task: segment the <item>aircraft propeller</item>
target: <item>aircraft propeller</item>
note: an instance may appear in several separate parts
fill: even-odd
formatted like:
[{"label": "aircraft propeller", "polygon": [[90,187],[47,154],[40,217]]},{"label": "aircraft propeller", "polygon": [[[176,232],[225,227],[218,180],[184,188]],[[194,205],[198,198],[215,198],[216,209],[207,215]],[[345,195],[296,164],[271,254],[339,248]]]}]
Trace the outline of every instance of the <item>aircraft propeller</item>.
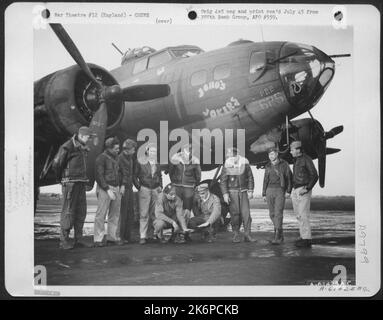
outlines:
[{"label": "aircraft propeller", "polygon": [[94,138],[88,141],[87,145],[89,149],[87,164],[87,175],[89,180],[88,189],[93,188],[95,177],[95,170],[94,166],[96,157],[103,151],[104,142],[108,120],[107,107],[108,102],[125,101],[144,101],[164,97],[170,95],[170,88],[167,84],[145,85],[136,85],[121,89],[120,85],[107,86],[103,85],[101,81],[97,80],[69,35],[61,24],[51,23],[50,26],[68,52],[82,70],[97,87],[98,93],[96,97],[99,107],[93,116],[90,123],[89,127]]},{"label": "aircraft propeller", "polygon": [[326,132],[323,128],[320,123],[313,118],[310,112],[309,113],[314,123],[313,136],[314,148],[318,158],[319,183],[320,187],[324,187],[325,183],[326,159],[327,153],[334,153],[335,149],[327,148],[327,140],[332,138],[337,135],[343,131],[343,126],[337,126]]}]

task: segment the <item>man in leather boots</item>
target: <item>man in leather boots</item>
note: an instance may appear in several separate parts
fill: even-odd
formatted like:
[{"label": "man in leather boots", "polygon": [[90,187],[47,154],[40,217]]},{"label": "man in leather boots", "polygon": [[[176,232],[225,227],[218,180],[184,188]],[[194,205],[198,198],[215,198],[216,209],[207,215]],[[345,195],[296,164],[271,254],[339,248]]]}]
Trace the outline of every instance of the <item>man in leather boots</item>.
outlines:
[{"label": "man in leather boots", "polygon": [[263,191],[262,193],[264,201],[267,201],[270,217],[274,226],[274,237],[271,242],[274,246],[282,243],[284,239],[283,234],[283,213],[285,202],[285,198],[290,196],[292,188],[292,174],[288,164],[285,160],[279,158],[278,149],[274,147],[268,150],[268,154],[270,161],[265,167],[265,172],[263,184]]},{"label": "man in leather boots", "polygon": [[[75,135],[61,146],[53,162],[53,168],[56,172],[58,180],[61,180],[63,199],[63,203],[60,221],[60,248],[66,250],[74,247],[82,247],[86,246],[82,241],[83,227],[87,212],[86,195],[86,184],[88,180],[86,173],[86,158],[89,150],[86,144],[91,135],[90,131],[88,127],[81,127]],[[74,245],[70,241],[69,236],[71,228],[74,227]]]},{"label": "man in leather boots", "polygon": [[227,158],[222,169],[220,185],[224,200],[229,206],[232,228],[234,233],[233,240],[234,243],[241,242],[240,232],[240,227],[243,221],[244,229],[244,242],[252,242],[256,241],[250,236],[251,228],[251,221],[249,199],[253,197],[254,184],[254,180],[250,165],[247,159],[238,154],[238,150],[235,148],[229,148],[227,152]]}]

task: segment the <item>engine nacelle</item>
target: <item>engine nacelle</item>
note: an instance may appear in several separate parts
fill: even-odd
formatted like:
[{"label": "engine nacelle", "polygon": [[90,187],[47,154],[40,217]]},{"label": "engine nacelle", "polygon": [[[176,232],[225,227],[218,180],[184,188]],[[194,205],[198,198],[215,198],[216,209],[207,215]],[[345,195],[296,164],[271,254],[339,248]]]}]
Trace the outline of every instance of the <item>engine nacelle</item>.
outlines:
[{"label": "engine nacelle", "polygon": [[[47,135],[47,128],[49,128],[49,134],[55,134],[61,137],[65,137],[73,135],[81,126],[90,124],[92,117],[99,107],[94,96],[98,94],[96,86],[77,65],[72,66],[49,75],[35,82],[34,104],[35,110],[35,116],[44,120],[42,125],[39,125],[39,119],[37,119],[35,136],[42,136],[42,138],[49,139]],[[123,116],[124,104],[117,101],[108,103],[108,131],[112,131],[118,124]],[[88,64],[93,73],[98,80],[107,86],[118,84],[112,75],[105,69],[96,65]]]}]

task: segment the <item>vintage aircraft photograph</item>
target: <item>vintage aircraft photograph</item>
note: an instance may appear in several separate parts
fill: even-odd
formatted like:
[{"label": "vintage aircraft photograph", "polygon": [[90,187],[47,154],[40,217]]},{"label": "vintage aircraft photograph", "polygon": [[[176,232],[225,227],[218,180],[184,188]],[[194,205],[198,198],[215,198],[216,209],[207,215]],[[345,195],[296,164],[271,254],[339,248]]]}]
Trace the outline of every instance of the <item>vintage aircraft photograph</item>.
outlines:
[{"label": "vintage aircraft photograph", "polygon": [[[131,25],[64,25],[51,23],[44,29],[34,31],[34,115],[35,247],[35,261],[48,267],[49,284],[172,285],[216,285],[221,284],[260,285],[309,284],[316,281],[332,279],[331,267],[342,264],[347,266],[351,280],[355,277],[354,230],[354,165],[352,101],[348,92],[352,89],[352,30],[335,30],[329,27],[214,26],[157,26],[141,25],[138,29]],[[224,166],[213,161],[206,164],[200,157],[202,180],[207,182],[211,192],[218,196],[222,205],[221,228],[214,243],[203,244],[195,233],[191,233],[191,242],[183,246],[153,243],[142,246],[133,241],[127,245],[73,250],[61,256],[58,246],[62,194],[53,163],[61,145],[76,135],[80,127],[89,127],[91,133],[86,161],[88,211],[84,226],[85,237],[91,242],[97,202],[95,192],[96,159],[104,150],[104,140],[116,136],[121,143],[127,139],[137,140],[137,133],[145,127],[160,133],[160,123],[166,121],[169,130],[182,129],[191,134],[193,129],[245,130],[245,157],[250,165],[255,184],[254,197],[250,202],[253,243],[232,244],[229,208],[223,198],[219,182]],[[293,247],[293,240],[300,234],[290,199],[286,199],[285,222],[285,240],[283,246],[270,246],[267,238],[274,233],[267,206],[261,197],[265,167],[269,162],[269,149],[275,147],[280,158],[286,161],[293,171],[294,158],[290,151],[290,143],[299,140],[305,153],[314,162],[318,175],[318,183],[313,189],[311,208],[313,239],[309,252]],[[284,275],[277,276],[276,258],[284,262]],[[213,160],[216,140],[212,139],[209,149]],[[240,259],[242,265],[236,277],[232,275]],[[166,168],[162,173],[164,182],[170,182]],[[301,259],[307,259],[307,265],[296,271],[301,265]],[[220,260],[219,272],[211,266]],[[252,267],[258,270],[255,274],[248,272]],[[201,275],[194,277],[195,267]],[[125,267],[130,271],[122,272]]]}]

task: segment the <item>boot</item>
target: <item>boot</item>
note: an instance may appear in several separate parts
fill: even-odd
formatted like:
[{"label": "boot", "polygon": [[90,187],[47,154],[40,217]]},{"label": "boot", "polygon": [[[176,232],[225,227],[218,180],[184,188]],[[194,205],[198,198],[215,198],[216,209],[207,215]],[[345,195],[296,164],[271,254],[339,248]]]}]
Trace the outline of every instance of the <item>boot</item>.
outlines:
[{"label": "boot", "polygon": [[185,232],[184,234],[184,238],[186,242],[192,242],[192,240],[190,236],[189,232]]},{"label": "boot", "polygon": [[251,237],[250,233],[246,233],[248,234],[245,234],[244,239],[245,242],[256,242],[256,241],[255,239]]},{"label": "boot", "polygon": [[60,245],[60,249],[67,250],[73,249],[74,245],[70,242],[69,235],[69,231],[67,230],[61,230],[62,235],[61,233]]},{"label": "boot", "polygon": [[241,241],[239,231],[234,231],[234,233],[232,241],[234,243],[240,243]]},{"label": "boot", "polygon": [[64,240],[65,241],[61,241],[60,244],[60,249],[67,250],[73,249],[74,247],[75,246],[68,241]]},{"label": "boot", "polygon": [[295,242],[295,246],[297,247],[306,248],[311,248],[312,244],[312,243],[311,239],[300,239]]},{"label": "boot", "polygon": [[180,233],[176,236],[176,240],[175,238],[174,243],[181,244],[187,243],[186,242],[184,235],[185,234]]},{"label": "boot", "polygon": [[75,240],[74,244],[74,248],[88,248],[91,247],[84,242],[80,240]]},{"label": "boot", "polygon": [[274,232],[272,238],[269,240],[272,244],[273,241],[275,241],[276,237],[276,229],[274,226]]},{"label": "boot", "polygon": [[90,247],[84,240],[82,236],[83,235],[79,236],[75,234],[77,233],[75,233],[74,248],[88,248]]},{"label": "boot", "polygon": [[273,245],[278,245],[282,243],[283,241],[283,229],[277,229],[276,231],[276,235],[274,240],[272,242]]}]

